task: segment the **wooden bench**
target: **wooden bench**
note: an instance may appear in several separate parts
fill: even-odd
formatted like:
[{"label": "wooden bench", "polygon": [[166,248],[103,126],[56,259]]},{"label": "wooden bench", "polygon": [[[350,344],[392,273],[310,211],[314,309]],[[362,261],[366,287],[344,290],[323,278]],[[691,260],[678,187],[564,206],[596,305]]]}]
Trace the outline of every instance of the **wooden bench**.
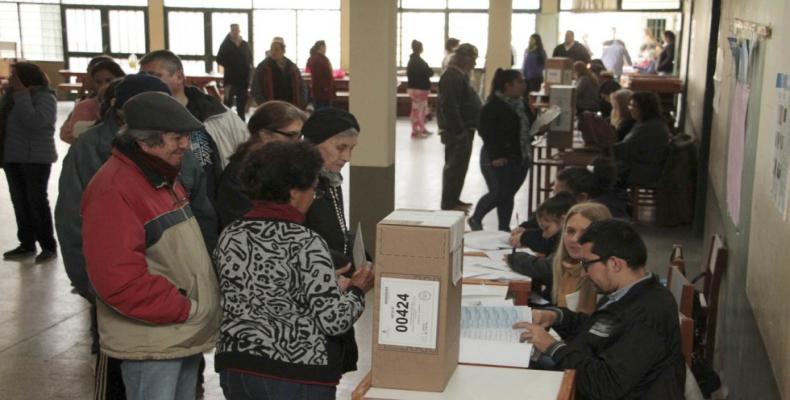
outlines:
[{"label": "wooden bench", "polygon": [[67,82],[65,83],[61,83],[57,85],[58,93],[63,95],[64,97],[68,97],[70,94],[75,93],[80,96],[84,95],[85,92],[82,83],[76,82],[78,83],[71,83]]}]

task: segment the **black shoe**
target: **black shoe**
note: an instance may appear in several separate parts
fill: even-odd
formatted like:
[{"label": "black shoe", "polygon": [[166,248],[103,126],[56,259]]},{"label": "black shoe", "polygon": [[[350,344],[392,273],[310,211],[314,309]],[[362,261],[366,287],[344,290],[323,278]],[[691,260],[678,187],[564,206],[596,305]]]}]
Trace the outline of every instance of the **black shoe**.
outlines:
[{"label": "black shoe", "polygon": [[467,221],[467,222],[469,226],[472,231],[479,231],[483,230],[483,227],[481,222],[476,220],[472,217],[469,217]]},{"label": "black shoe", "polygon": [[474,205],[471,203],[464,202],[459,200],[458,205],[468,208],[470,208]]},{"label": "black shoe", "polygon": [[26,248],[20,245],[16,248],[12,250],[8,251],[3,254],[3,259],[18,259],[27,257],[35,255],[36,251],[34,247],[33,249]]},{"label": "black shoe", "polygon": [[35,263],[42,263],[53,259],[57,257],[57,253],[56,251],[44,249],[35,258]]}]

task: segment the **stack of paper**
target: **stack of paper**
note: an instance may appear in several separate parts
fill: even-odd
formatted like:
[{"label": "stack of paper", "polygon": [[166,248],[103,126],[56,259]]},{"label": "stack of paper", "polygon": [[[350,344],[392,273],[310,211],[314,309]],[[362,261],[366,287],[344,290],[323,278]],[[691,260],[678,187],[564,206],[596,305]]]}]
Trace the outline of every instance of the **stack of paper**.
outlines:
[{"label": "stack of paper", "polygon": [[522,321],[531,322],[531,308],[524,306],[509,306],[462,306],[461,333],[459,362],[473,364],[505,366],[527,368],[529,364],[533,345],[526,343],[521,343],[519,338],[522,331],[511,329],[514,324]]},{"label": "stack of paper", "polygon": [[511,248],[509,241],[510,234],[508,232],[498,231],[475,231],[473,232],[468,232],[464,234],[464,244],[467,248],[479,250],[488,250],[507,249]]}]

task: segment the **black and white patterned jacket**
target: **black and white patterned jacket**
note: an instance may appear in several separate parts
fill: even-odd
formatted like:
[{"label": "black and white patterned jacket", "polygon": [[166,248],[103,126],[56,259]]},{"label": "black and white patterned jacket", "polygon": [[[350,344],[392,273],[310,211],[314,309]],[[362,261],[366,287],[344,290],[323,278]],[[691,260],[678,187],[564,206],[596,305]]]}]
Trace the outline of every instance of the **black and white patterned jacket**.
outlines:
[{"label": "black and white patterned jacket", "polygon": [[342,343],[336,336],[348,331],[364,310],[364,293],[355,286],[342,293],[337,284],[334,269],[326,243],[317,233],[297,223],[263,218],[245,218],[233,222],[222,233],[214,254],[218,271],[223,315],[216,352],[215,365],[217,371],[228,369],[318,384],[337,384],[341,375]]}]

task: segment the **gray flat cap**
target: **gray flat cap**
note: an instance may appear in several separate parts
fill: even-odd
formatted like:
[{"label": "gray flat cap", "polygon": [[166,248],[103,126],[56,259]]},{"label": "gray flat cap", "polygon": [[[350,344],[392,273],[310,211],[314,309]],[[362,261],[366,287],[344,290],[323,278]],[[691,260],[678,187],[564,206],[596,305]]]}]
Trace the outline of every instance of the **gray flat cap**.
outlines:
[{"label": "gray flat cap", "polygon": [[198,120],[182,105],[174,98],[162,92],[146,92],[133,96],[123,104],[124,118],[128,127],[132,129],[157,130],[168,132],[190,132],[199,130],[204,128],[203,124]]}]

